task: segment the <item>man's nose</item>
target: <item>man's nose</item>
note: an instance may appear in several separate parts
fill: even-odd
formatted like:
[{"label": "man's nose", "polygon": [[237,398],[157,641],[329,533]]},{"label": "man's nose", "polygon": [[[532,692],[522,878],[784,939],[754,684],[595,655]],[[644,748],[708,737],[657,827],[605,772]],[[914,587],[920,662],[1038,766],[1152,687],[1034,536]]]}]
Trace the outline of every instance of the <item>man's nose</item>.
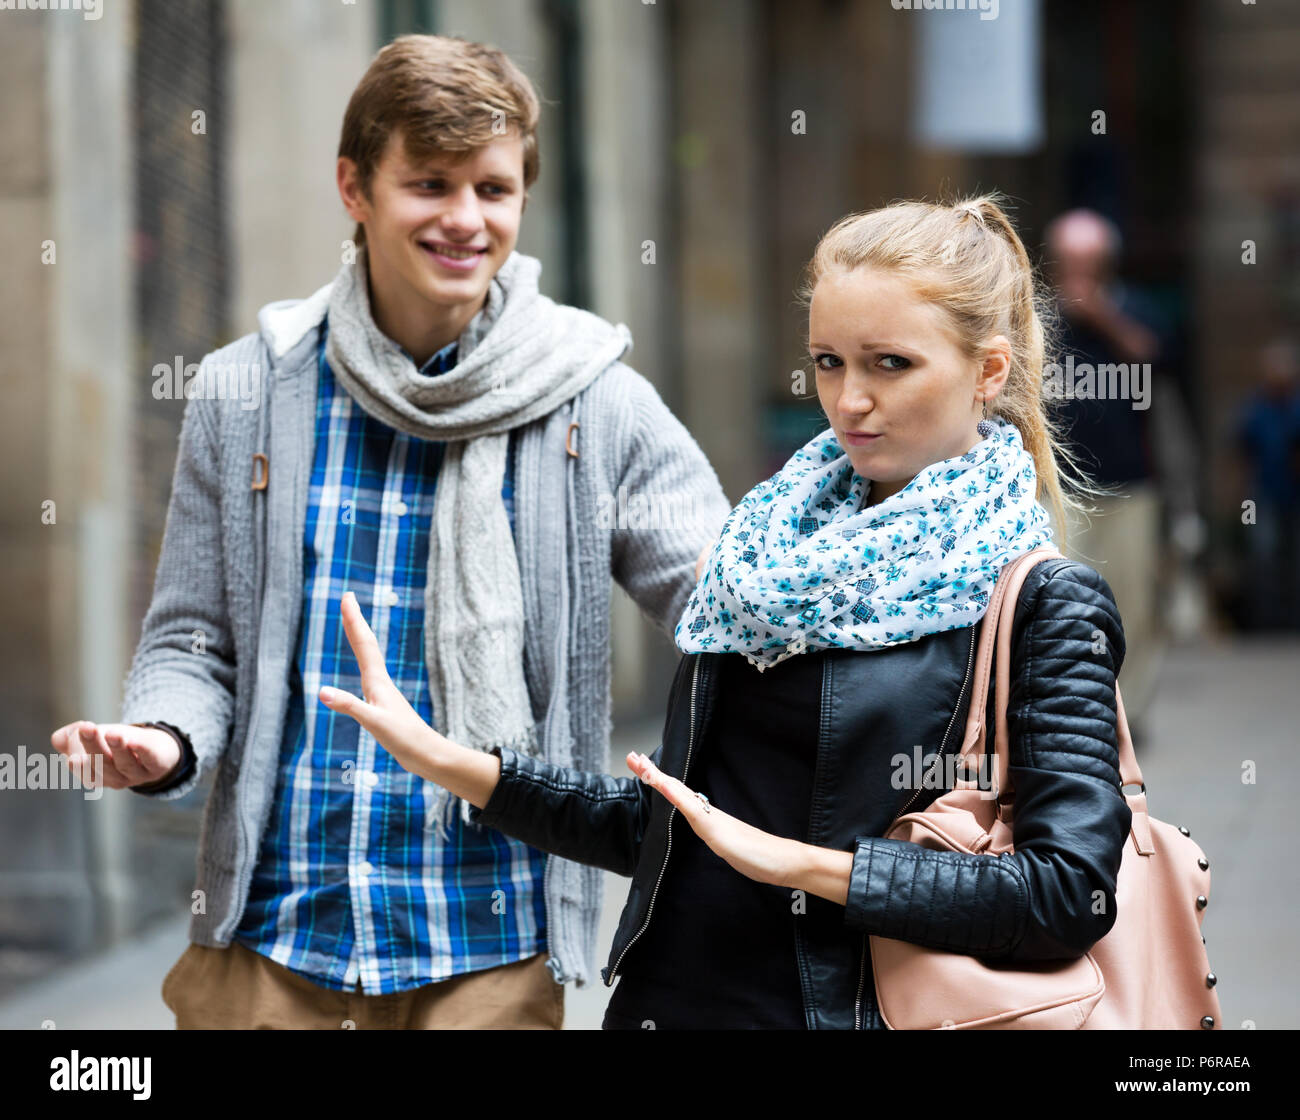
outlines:
[{"label": "man's nose", "polygon": [[479,199],[472,186],[468,186],[452,196],[443,219],[449,227],[468,232],[475,232],[483,226],[482,212]]}]

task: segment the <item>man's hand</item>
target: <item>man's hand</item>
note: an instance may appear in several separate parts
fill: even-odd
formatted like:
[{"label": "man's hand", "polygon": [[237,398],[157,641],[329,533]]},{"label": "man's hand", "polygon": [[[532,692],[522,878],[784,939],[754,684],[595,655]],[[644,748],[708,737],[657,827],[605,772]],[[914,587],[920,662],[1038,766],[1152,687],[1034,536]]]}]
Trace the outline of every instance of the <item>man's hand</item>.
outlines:
[{"label": "man's hand", "polygon": [[1160,353],[1160,336],[1139,321],[1125,314],[1101,285],[1084,280],[1064,279],[1058,288],[1065,317],[1089,327],[1105,336],[1125,361],[1143,363],[1155,361]]},{"label": "man's hand", "polygon": [[705,545],[698,557],[695,572],[697,584],[699,582],[707,559],[714,546],[714,542]]},{"label": "man's hand", "polygon": [[[121,789],[156,782],[174,773],[181,761],[180,747],[171,734],[159,728],[142,728],[120,723],[97,723],[80,719],[59,729],[51,735],[51,746],[64,756],[69,768],[85,787],[94,787],[96,767],[102,764],[102,783],[106,788]],[[95,757],[100,757],[103,762],[96,764]]]}]

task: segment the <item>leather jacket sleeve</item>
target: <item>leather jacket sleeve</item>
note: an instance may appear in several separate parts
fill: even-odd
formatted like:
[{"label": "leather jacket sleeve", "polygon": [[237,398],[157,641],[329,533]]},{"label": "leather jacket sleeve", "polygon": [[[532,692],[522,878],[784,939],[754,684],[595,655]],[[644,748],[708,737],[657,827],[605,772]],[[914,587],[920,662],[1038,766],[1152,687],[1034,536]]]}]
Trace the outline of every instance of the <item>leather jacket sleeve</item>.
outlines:
[{"label": "leather jacket sleeve", "polygon": [[[623,778],[554,765],[505,748],[492,748],[501,760],[501,775],[486,806],[469,810],[472,822],[490,826],[545,852],[630,877],[633,873],[650,814],[649,790],[637,777]],[[650,757],[658,766],[663,746]]]},{"label": "leather jacket sleeve", "polygon": [[1008,721],[1014,794],[1013,853],[993,855],[932,850],[904,841],[862,836],[856,840],[845,918],[851,928],[931,947],[1008,960],[1077,958],[1110,931],[1115,921],[1115,887],[1132,814],[1120,791],[1114,684],[1124,653],[1123,631],[1114,598],[1102,577],[1088,566],[1068,561],[1048,561],[1030,573],[1022,590],[1013,632]]}]

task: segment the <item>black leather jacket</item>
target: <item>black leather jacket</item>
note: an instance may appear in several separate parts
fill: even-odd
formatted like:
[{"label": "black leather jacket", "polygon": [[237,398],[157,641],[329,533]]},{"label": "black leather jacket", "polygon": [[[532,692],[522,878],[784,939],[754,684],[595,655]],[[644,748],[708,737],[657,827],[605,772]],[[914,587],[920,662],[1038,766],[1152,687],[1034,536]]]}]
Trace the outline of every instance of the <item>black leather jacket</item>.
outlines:
[{"label": "black leather jacket", "polygon": [[[880,1029],[867,945],[868,932],[990,959],[1039,960],[1078,957],[1109,931],[1115,920],[1115,885],[1132,814],[1119,789],[1114,683],[1125,649],[1116,603],[1105,581],[1092,568],[1066,560],[1049,560],[1030,571],[1021,594],[1014,623],[1008,715],[1014,795],[1014,853],[1001,856],[934,851],[882,837],[899,813],[924,808],[942,789],[895,788],[890,779],[895,756],[922,745],[924,764],[960,748],[972,687],[975,626],[876,651],[822,650],[801,654],[823,659],[822,699],[813,797],[806,843],[854,853],[842,945],[814,945],[795,933],[807,1026],[819,1029]],[[633,877],[603,979],[612,986],[624,955],[654,919],[654,899],[671,854],[673,829],[687,827],[667,801],[638,780],[566,769],[503,750],[501,780],[476,819],[548,852]],[[690,784],[691,759],[710,721],[718,653],[683,656],[672,684],[662,744],[653,759],[663,771]]]}]

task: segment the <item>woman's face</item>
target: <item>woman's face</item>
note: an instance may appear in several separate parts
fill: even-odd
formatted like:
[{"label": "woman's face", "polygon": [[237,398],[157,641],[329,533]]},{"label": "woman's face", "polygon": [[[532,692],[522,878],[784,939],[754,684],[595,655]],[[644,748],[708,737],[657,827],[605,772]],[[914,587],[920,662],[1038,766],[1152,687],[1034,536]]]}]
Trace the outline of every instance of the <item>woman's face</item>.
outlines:
[{"label": "woman's face", "polygon": [[997,335],[991,344],[998,353],[983,363],[963,355],[946,315],[935,305],[921,300],[905,282],[876,268],[860,268],[849,272],[829,272],[817,283],[810,306],[809,351],[815,366],[818,397],[838,441],[850,458],[856,472],[874,483],[866,502],[872,505],[901,490],[919,471],[936,462],[963,454],[980,441],[976,426],[982,414],[980,395],[995,395],[1005,379],[1010,350],[1006,339]]}]

